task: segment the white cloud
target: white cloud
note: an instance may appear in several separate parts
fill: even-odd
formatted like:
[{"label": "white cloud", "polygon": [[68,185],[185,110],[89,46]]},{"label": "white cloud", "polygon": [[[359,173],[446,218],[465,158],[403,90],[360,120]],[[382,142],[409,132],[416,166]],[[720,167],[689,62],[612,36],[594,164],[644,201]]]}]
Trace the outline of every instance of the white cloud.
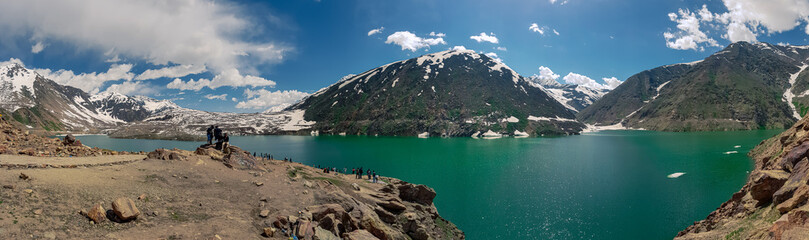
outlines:
[{"label": "white cloud", "polygon": [[41,41],[37,41],[35,45],[32,46],[31,51],[32,53],[36,54],[41,52],[47,46]]},{"label": "white cloud", "polygon": [[230,99],[232,100],[230,101],[237,102],[237,98],[234,97]]},{"label": "white cloud", "polygon": [[549,68],[544,66],[540,66],[539,68],[539,72],[540,74],[538,75],[539,79],[546,80],[552,80],[554,81],[560,77],[560,75],[556,74]]},{"label": "white cloud", "polygon": [[615,77],[611,77],[609,78],[602,78],[602,79],[606,84],[608,87],[608,89],[613,89],[617,87],[624,82],[619,80]]},{"label": "white cloud", "polygon": [[570,72],[562,79],[568,84],[573,84],[592,88],[597,89],[613,89],[619,85],[620,85],[621,81],[617,80],[618,79],[613,77],[611,78],[601,78],[608,84],[602,84],[586,76],[579,74]]},{"label": "white cloud", "polygon": [[211,100],[216,99],[223,100],[221,101],[226,101],[227,97],[227,94],[223,94],[219,95],[207,94],[209,95],[205,95],[204,97]]},{"label": "white cloud", "polygon": [[115,92],[126,95],[149,95],[157,93],[157,90],[153,87],[148,85],[141,82],[131,81],[125,81],[119,84],[113,84],[108,87],[104,92]]},{"label": "white cloud", "polygon": [[0,62],[0,67],[9,65],[13,64],[17,64],[23,67],[25,67],[25,66],[21,60],[16,58],[11,58],[7,61],[4,61]]},{"label": "white cloud", "polygon": [[368,32],[367,35],[370,36],[374,35],[375,34],[381,33],[384,29],[384,27],[380,27],[380,28],[373,29]]},{"label": "white cloud", "polygon": [[451,50],[462,51],[464,51],[468,49],[463,46],[455,46],[451,48]]},{"label": "white cloud", "polygon": [[197,74],[206,71],[206,69],[204,66],[182,65],[175,66],[167,67],[159,69],[149,69],[138,75],[134,80],[146,80],[162,78],[175,78],[184,77],[191,74]]},{"label": "white cloud", "polygon": [[684,50],[704,50],[704,46],[699,46],[704,43],[709,46],[716,47],[720,46],[716,40],[707,36],[707,34],[700,29],[700,20],[695,13],[692,12],[687,9],[679,9],[678,13],[669,13],[668,16],[671,21],[676,22],[678,31],[674,32],[664,32],[664,37],[666,40],[666,46],[673,49]]},{"label": "white cloud", "polygon": [[494,33],[490,33],[491,35],[486,34],[485,32],[482,32],[478,35],[470,36],[470,39],[476,40],[478,42],[488,42],[496,44],[500,43],[499,42],[499,41],[494,35]]},{"label": "white cloud", "polygon": [[100,92],[100,87],[106,82],[120,80],[132,80],[134,77],[134,73],[130,72],[133,66],[132,64],[114,64],[109,68],[107,72],[101,73],[95,73],[97,72],[76,74],[71,70],[65,70],[63,69],[55,71],[48,69],[33,69],[44,77],[52,80],[60,84],[78,88],[86,92],[93,93]]},{"label": "white cloud", "polygon": [[[175,1],[153,0],[132,1],[124,0],[29,0],[27,1],[5,1],[0,9],[0,32],[7,36],[25,37],[40,40],[54,39],[75,45],[78,49],[114,49],[114,53],[132,59],[141,59],[156,65],[174,64],[183,65],[205,66],[218,74],[237,68],[246,72],[257,72],[256,65],[277,63],[283,60],[286,53],[293,48],[263,38],[249,38],[255,34],[256,22],[248,19],[248,10],[239,5],[223,1],[203,0],[191,0]],[[263,40],[243,40],[247,38]]]},{"label": "white cloud", "polygon": [[[564,4],[568,3],[568,0],[563,0],[565,1],[562,1],[561,0],[560,5],[564,5]],[[553,4],[557,2],[559,2],[559,0],[549,0],[550,3]]]},{"label": "white cloud", "polygon": [[542,27],[541,29],[537,23],[533,23],[529,26],[529,30],[535,32],[539,33],[540,35],[544,35],[544,31]]},{"label": "white cloud", "polygon": [[559,35],[561,34],[555,29],[553,29],[553,33],[558,36]]},{"label": "white cloud", "polygon": [[497,54],[493,52],[491,52],[483,54],[488,57],[493,59],[495,61],[501,63],[503,63],[503,60],[500,58],[499,58]]},{"label": "white cloud", "polygon": [[695,11],[696,16],[687,9],[679,9],[679,16],[673,12],[669,14],[670,19],[678,23],[677,28],[681,30],[677,33],[663,34],[667,41],[667,46],[677,49],[704,49],[704,46],[718,46],[715,42],[711,42],[710,38],[704,37],[697,31],[699,26],[703,26],[721,33],[721,37],[732,42],[743,41],[756,42],[758,34],[773,34],[792,30],[807,23],[806,31],[809,35],[809,1],[803,0],[772,0],[768,1],[750,0],[722,0],[728,11],[723,13],[712,13],[704,4],[701,9]]},{"label": "white cloud", "polygon": [[446,34],[442,33],[431,32],[429,35],[429,36],[438,37],[442,37],[442,38],[446,36]]},{"label": "white cloud", "polygon": [[233,68],[224,71],[220,74],[216,75],[213,80],[203,79],[183,81],[178,78],[176,78],[166,86],[170,89],[189,90],[198,91],[205,87],[212,89],[216,89],[220,87],[228,86],[235,87],[265,87],[263,86],[273,87],[277,84],[273,81],[258,77],[249,75],[243,76],[237,69]]},{"label": "white cloud", "polygon": [[508,48],[499,46],[495,48],[496,50],[503,51],[507,51],[507,49]]},{"label": "white cloud", "polygon": [[414,52],[422,48],[428,48],[431,46],[441,44],[447,44],[442,38],[423,38],[419,37],[414,34],[407,31],[400,31],[392,34],[387,37],[386,44],[390,44],[392,43],[401,46],[402,50],[410,50]]},{"label": "white cloud", "polygon": [[237,103],[236,108],[245,109],[265,109],[286,104],[292,104],[297,102],[310,94],[302,92],[296,90],[274,91],[269,91],[265,89],[260,89],[256,90],[246,89],[244,93],[248,100]]}]

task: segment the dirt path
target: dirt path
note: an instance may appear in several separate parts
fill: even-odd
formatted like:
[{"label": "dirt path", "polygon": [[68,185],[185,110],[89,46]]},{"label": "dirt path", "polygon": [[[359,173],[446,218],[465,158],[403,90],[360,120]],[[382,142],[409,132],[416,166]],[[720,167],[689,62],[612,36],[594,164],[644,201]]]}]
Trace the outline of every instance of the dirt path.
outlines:
[{"label": "dirt path", "polygon": [[11,166],[24,166],[28,165],[35,166],[47,166],[59,168],[75,166],[95,166],[110,165],[128,163],[146,158],[146,155],[110,155],[86,157],[37,157],[21,155],[0,155],[0,166],[6,167]]}]

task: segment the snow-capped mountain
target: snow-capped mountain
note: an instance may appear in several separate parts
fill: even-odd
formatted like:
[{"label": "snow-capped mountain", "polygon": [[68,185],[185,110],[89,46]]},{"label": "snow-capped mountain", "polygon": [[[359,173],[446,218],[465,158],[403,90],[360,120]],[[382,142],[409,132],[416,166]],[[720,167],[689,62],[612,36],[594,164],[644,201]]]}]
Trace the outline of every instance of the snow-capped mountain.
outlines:
[{"label": "snow-capped mountain", "polygon": [[552,97],[561,103],[566,107],[577,112],[589,106],[609,92],[609,89],[597,89],[579,85],[571,84],[563,84],[552,79],[542,78],[538,76],[532,76],[527,79],[533,82],[537,83],[543,87]]},{"label": "snow-capped mountain", "polygon": [[604,125],[621,125],[625,127],[667,131],[704,131],[776,128],[788,128],[809,111],[809,64],[809,46],[774,45],[767,43],[736,42],[700,61],[662,66],[635,74],[595,103],[578,114],[578,118],[586,123]]},{"label": "snow-capped mountain", "polygon": [[124,121],[115,118],[106,113],[97,111],[90,103],[90,95],[76,88],[60,85],[17,63],[12,63],[5,66],[0,66],[0,113],[16,120],[27,128],[36,129],[43,129],[49,131],[91,131],[116,125]]},{"label": "snow-capped mountain", "polygon": [[578,133],[584,126],[575,120],[574,111],[567,108],[546,93],[542,86],[523,77],[501,62],[470,50],[451,50],[424,55],[419,57],[384,65],[359,74],[346,76],[336,83],[315,93],[292,106],[287,110],[306,110],[304,117],[310,121],[317,121],[313,128],[323,133],[341,133],[363,135],[424,135],[467,136],[480,132],[492,131],[510,134],[517,132],[533,135]]},{"label": "snow-capped mountain", "polygon": [[208,112],[183,108],[168,100],[159,100],[142,96],[127,96],[119,93],[107,92],[91,95],[79,89],[58,84],[17,63],[0,67],[0,113],[15,120],[25,127],[34,130],[69,132],[104,132],[116,137],[141,137],[179,139],[185,139],[203,135],[208,125],[218,125],[227,131],[237,135],[252,134],[278,134],[298,131],[309,127],[312,123],[302,120],[303,111],[297,111],[273,113],[247,113],[243,114]]}]

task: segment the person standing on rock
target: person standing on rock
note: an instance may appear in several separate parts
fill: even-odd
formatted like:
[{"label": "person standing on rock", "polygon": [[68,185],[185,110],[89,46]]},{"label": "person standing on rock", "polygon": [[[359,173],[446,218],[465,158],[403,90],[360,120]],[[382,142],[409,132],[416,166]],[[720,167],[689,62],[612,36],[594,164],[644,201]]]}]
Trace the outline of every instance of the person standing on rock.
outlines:
[{"label": "person standing on rock", "polygon": [[214,126],[212,125],[206,130],[207,138],[207,142],[209,145],[212,144],[213,132]]},{"label": "person standing on rock", "polygon": [[371,175],[371,170],[369,169],[368,168],[367,173],[368,180],[371,180],[372,176]]},{"label": "person standing on rock", "polygon": [[378,183],[378,176],[375,172],[374,170],[373,172],[373,183]]},{"label": "person standing on rock", "polygon": [[213,131],[215,140],[218,142],[222,139],[222,130],[217,126],[216,125]]},{"label": "person standing on rock", "polygon": [[222,138],[221,137],[222,143],[222,150],[225,154],[229,153],[229,136],[226,132]]}]

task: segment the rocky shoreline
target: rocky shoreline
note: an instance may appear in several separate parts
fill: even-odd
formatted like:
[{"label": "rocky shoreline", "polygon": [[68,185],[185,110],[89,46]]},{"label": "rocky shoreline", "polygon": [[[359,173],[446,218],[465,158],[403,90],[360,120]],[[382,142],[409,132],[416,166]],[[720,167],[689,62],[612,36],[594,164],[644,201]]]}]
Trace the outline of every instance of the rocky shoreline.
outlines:
[{"label": "rocky shoreline", "polygon": [[677,239],[809,239],[809,185],[809,118],[804,118],[779,135],[763,141],[748,154],[755,160],[755,169],[750,173],[747,183],[726,202],[709,215],[706,219],[697,222],[677,234]]},{"label": "rocky shoreline", "polygon": [[[465,239],[464,233],[439,215],[433,201],[437,194],[433,189],[392,178],[381,177],[382,183],[373,183],[343,174],[327,173],[301,164],[257,158],[233,145],[224,151],[202,146],[195,151],[158,149],[145,155],[105,150],[27,134],[0,119],[0,145],[5,149],[0,154],[0,164],[5,164],[0,179],[4,184],[0,192],[0,235],[15,238],[38,238],[51,239],[74,238],[153,239],[287,239],[291,234],[306,239]],[[74,164],[122,154],[136,159],[92,164]],[[43,160],[34,164],[8,164],[2,159],[34,158]],[[49,157],[63,154],[73,157]]]}]

